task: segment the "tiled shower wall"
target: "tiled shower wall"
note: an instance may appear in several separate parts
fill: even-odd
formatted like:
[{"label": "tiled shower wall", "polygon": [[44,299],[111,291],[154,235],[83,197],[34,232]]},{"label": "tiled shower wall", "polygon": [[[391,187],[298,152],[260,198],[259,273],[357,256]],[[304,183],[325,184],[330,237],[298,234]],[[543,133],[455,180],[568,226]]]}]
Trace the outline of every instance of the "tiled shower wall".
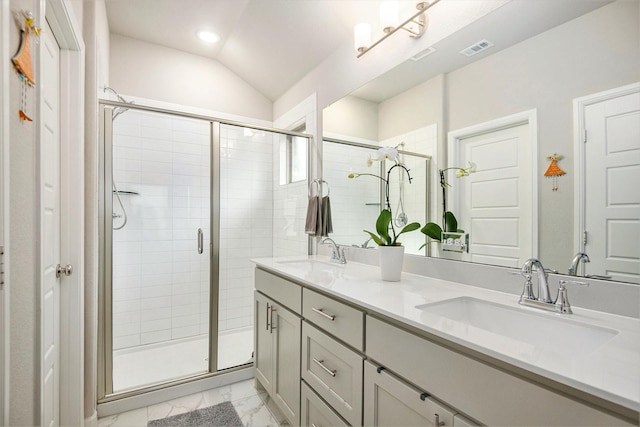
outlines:
[{"label": "tiled shower wall", "polygon": [[[127,223],[121,230],[113,230],[113,347],[117,349],[193,336],[208,332],[209,268],[208,250],[201,254],[197,253],[197,230],[202,227],[205,238],[205,248],[208,248],[210,193],[209,188],[210,126],[208,122],[132,110],[119,115],[114,122],[113,155],[113,176],[127,215]],[[124,215],[115,196],[112,209],[115,215]],[[122,225],[123,217],[114,218],[114,226]]]},{"label": "tiled shower wall", "polygon": [[[129,218],[126,227],[113,233],[114,350],[206,334],[209,330],[209,298],[210,126],[208,122],[135,111],[129,111],[118,116],[114,124],[114,178],[119,190],[136,192],[140,195],[120,194]],[[219,332],[253,326],[253,265],[250,258],[273,255],[273,189],[277,174],[273,168],[274,134],[221,124],[220,185]],[[203,229],[205,239],[203,255],[197,253],[197,228]],[[114,197],[114,214],[122,215],[118,202]],[[114,218],[114,225],[120,225],[123,218]]]},{"label": "tiled shower wall", "polygon": [[223,331],[246,327],[253,325],[253,273],[254,265],[250,262],[250,258],[273,256],[273,230],[274,214],[273,205],[274,171],[272,154],[277,136],[269,132],[259,131],[228,125],[221,125],[221,178],[220,258],[220,279],[219,330]]}]

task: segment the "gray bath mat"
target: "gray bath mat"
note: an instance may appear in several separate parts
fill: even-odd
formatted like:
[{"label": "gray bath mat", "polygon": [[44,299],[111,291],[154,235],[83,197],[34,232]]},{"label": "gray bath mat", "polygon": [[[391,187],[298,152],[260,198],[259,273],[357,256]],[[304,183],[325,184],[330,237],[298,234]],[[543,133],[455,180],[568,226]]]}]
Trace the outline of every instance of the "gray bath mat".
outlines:
[{"label": "gray bath mat", "polygon": [[148,427],[167,427],[182,426],[189,427],[212,426],[223,426],[242,427],[243,425],[234,407],[231,402],[224,402],[214,406],[196,410],[190,412],[148,422]]}]

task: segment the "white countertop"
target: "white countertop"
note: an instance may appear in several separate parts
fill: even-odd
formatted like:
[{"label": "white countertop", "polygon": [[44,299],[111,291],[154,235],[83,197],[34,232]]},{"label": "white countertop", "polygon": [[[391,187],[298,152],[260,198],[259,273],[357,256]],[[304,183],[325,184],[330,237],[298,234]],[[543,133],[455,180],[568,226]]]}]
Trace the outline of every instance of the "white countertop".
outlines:
[{"label": "white countertop", "polygon": [[[640,320],[601,312],[573,307],[573,314],[559,314],[518,305],[519,296],[403,272],[401,283],[381,281],[378,267],[354,262],[343,265],[329,263],[326,256],[300,256],[296,257],[263,258],[251,260],[258,266],[363,307],[366,311],[378,313],[492,357],[636,411],[640,411]],[[550,316],[579,326],[586,325],[610,332],[612,336],[588,351],[581,351],[572,356],[564,354],[551,346],[532,345],[524,336],[521,340],[502,336],[445,319],[415,307],[459,297],[470,297],[543,316]],[[540,334],[554,333],[549,330],[541,330]],[[566,337],[570,344],[572,337]]]}]

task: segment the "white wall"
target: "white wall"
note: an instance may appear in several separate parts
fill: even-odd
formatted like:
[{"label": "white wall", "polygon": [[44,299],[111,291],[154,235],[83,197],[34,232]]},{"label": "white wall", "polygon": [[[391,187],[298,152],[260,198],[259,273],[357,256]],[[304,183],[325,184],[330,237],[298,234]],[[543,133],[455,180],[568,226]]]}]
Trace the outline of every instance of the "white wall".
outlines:
[{"label": "white wall", "polygon": [[373,141],[379,141],[379,135],[378,119],[379,115],[378,104],[372,101],[365,100],[354,96],[347,96],[322,109],[323,124],[322,135],[327,136],[333,135],[337,138],[339,135],[348,136],[347,140],[363,139]]},{"label": "white wall", "polygon": [[[37,233],[39,227],[38,198],[36,191],[36,122],[26,123],[19,120],[16,112],[20,109],[22,82],[16,74],[11,72],[10,79],[9,107],[10,113],[10,229],[11,241],[8,249],[11,253],[10,304],[10,385],[9,408],[11,425],[36,425],[40,422],[39,391],[39,330],[37,312],[39,305],[37,297],[39,280]],[[26,0],[11,0],[10,10],[25,10],[38,11],[37,2]],[[28,88],[27,112],[31,117],[36,118],[36,88]],[[14,19],[10,19],[10,36],[9,43],[12,50],[18,46],[20,33],[15,23]],[[37,68],[37,45],[32,43],[32,58],[36,59],[34,63],[34,72]]]},{"label": "white wall", "polygon": [[214,60],[126,37],[112,33],[110,47],[110,86],[121,94],[196,107],[265,120],[272,120],[272,102],[220,63]]}]

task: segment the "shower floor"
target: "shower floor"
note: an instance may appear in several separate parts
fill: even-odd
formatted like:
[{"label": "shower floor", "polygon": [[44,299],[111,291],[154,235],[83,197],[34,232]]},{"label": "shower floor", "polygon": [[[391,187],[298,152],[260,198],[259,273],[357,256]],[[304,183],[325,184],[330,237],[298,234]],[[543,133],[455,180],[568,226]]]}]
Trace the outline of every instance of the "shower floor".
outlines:
[{"label": "shower floor", "polygon": [[[113,386],[114,392],[118,392],[207,372],[208,366],[208,336],[200,336],[187,339],[130,348],[114,351],[113,362]],[[244,328],[219,333],[218,366],[219,370],[241,365],[251,361],[253,350],[253,328]]]}]

